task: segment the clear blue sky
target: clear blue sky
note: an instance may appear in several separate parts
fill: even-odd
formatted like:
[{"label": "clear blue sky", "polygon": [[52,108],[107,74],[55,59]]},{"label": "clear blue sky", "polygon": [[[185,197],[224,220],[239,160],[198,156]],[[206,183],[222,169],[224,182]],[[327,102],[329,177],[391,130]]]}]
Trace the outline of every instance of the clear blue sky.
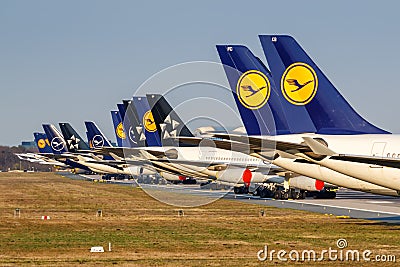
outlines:
[{"label": "clear blue sky", "polygon": [[[202,60],[219,61],[214,45],[223,43],[245,44],[264,59],[257,35],[264,33],[291,34],[296,38],[351,104],[369,121],[392,132],[400,133],[399,112],[400,87],[398,81],[400,66],[400,1],[249,1],[99,1],[12,1],[2,0],[0,4],[0,120],[1,130],[0,145],[17,145],[23,140],[31,140],[33,131],[42,131],[41,124],[68,121],[84,136],[83,120],[94,120],[110,138],[114,139],[109,111],[123,98],[130,98],[137,87],[153,74],[169,66],[187,61]],[[185,97],[190,98],[190,90],[188,90]]]}]

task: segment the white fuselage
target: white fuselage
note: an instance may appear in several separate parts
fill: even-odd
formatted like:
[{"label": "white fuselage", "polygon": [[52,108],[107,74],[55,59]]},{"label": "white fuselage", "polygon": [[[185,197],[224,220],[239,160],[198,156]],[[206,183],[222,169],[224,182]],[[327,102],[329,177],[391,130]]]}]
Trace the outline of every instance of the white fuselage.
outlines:
[{"label": "white fuselage", "polygon": [[282,135],[267,138],[270,139],[296,143],[304,143],[303,136],[324,139],[328,144],[328,148],[339,154],[346,154],[370,156],[391,157],[400,158],[400,135],[390,134],[377,134],[343,135],[325,135],[309,133],[304,134]]},{"label": "white fuselage", "polygon": [[[257,169],[258,167],[262,167],[264,171],[262,172],[256,170],[252,173],[251,182],[260,183],[268,179],[268,171],[271,164],[260,159],[249,155],[245,153],[210,147],[152,147],[140,148],[140,150],[153,151],[157,151],[165,153],[170,160],[170,162],[158,162],[156,161],[153,163],[154,167],[161,166],[159,167],[168,168],[174,172],[178,172],[184,175],[197,178],[213,178],[217,180],[233,183],[243,183],[242,178],[243,171],[246,169]],[[212,165],[226,165],[229,170],[236,170],[232,172],[227,172],[226,169],[218,170],[208,169]],[[236,177],[228,177],[228,173]]]},{"label": "white fuselage", "polygon": [[19,159],[28,161],[33,163],[37,163],[45,165],[63,166],[67,166],[65,164],[50,158],[34,153],[26,153],[22,154],[16,154]]},{"label": "white fuselage", "polygon": [[211,147],[147,147],[142,150],[153,151],[160,151],[165,152],[172,151],[176,151],[176,160],[191,162],[215,162],[228,164],[232,164],[252,166],[268,166],[269,164],[258,158],[249,155],[245,153],[233,151]]},{"label": "white fuselage", "polygon": [[[400,158],[400,135],[388,134],[343,135],[331,135],[309,134],[296,134],[292,135],[284,135],[265,138],[276,140],[300,144],[305,142],[302,137],[321,138],[328,144],[328,148],[338,154],[342,154],[362,156],[369,156],[387,158]],[[364,181],[395,190],[400,192],[400,169],[371,164],[329,159],[329,156],[324,159],[316,162],[321,166],[325,167],[332,170]],[[274,163],[280,166],[276,160]]]}]

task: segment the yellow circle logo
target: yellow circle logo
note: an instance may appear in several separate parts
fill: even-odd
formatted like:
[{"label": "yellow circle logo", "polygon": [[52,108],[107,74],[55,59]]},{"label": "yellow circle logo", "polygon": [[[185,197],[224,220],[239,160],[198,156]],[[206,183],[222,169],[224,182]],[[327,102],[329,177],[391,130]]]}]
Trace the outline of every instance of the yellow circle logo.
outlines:
[{"label": "yellow circle logo", "polygon": [[150,110],[146,112],[143,117],[143,124],[145,128],[148,132],[155,132],[157,130],[153,115],[152,116],[152,112]]},{"label": "yellow circle logo", "polygon": [[42,149],[45,148],[46,144],[45,140],[43,139],[39,139],[37,143],[38,147],[38,148]]},{"label": "yellow circle logo", "polygon": [[236,89],[238,98],[242,105],[249,109],[258,109],[265,105],[270,95],[270,83],[268,78],[262,72],[255,70],[251,70],[244,73],[240,78],[237,84],[237,88]]},{"label": "yellow circle logo", "polygon": [[122,122],[121,122],[117,125],[116,130],[117,136],[122,139],[125,139],[126,137],[126,135],[124,131]]},{"label": "yellow circle logo", "polygon": [[314,97],[317,91],[318,85],[318,79],[316,74],[312,67],[304,63],[300,63],[298,62],[291,65],[286,69],[282,76],[281,83],[282,92],[287,101],[295,105],[304,105],[310,102]]}]

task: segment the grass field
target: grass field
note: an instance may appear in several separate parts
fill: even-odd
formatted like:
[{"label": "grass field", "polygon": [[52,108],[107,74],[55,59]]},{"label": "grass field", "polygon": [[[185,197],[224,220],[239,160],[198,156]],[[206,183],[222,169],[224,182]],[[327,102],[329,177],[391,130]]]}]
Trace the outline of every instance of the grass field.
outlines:
[{"label": "grass field", "polygon": [[[350,249],[364,250],[369,248],[375,254],[393,254],[400,259],[400,226],[381,224],[371,221],[348,219],[339,219],[333,216],[240,203],[236,201],[220,200],[206,206],[195,208],[185,208],[183,217],[178,216],[177,208],[160,203],[147,196],[141,189],[115,185],[72,180],[50,173],[23,173],[18,174],[0,173],[0,266],[36,265],[71,266],[82,264],[93,266],[113,265],[162,266],[268,266],[272,265],[337,266],[361,266],[356,262],[281,262],[276,259],[272,262],[259,262],[256,253],[267,244],[272,249],[298,250],[311,249],[318,251],[331,247],[336,248],[336,239],[346,238]],[[89,253],[91,246],[104,246],[106,253]],[[394,263],[364,262],[362,266],[390,266]],[[21,212],[20,218],[13,217],[15,208],[20,208]],[[102,209],[103,217],[96,217],[97,209]],[[43,215],[51,216],[51,220],[40,220]],[[108,252],[108,242],[112,242],[112,251]],[[265,217],[260,216],[260,210],[265,210]]]}]

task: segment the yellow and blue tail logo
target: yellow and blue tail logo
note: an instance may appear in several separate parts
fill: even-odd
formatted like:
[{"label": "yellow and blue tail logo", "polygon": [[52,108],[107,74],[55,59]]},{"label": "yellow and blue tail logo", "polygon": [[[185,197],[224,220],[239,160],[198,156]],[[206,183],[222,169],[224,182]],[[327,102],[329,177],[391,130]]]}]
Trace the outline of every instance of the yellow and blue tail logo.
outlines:
[{"label": "yellow and blue tail logo", "polygon": [[126,139],[126,134],[124,130],[124,128],[122,122],[120,122],[117,126],[115,130],[118,137],[122,139]]},{"label": "yellow and blue tail logo", "polygon": [[38,148],[41,149],[45,148],[46,144],[45,140],[43,139],[39,139],[37,143]]},{"label": "yellow and blue tail logo", "polygon": [[46,138],[42,138],[38,140],[37,143],[38,148],[43,149],[47,146],[50,146],[49,140]]},{"label": "yellow and blue tail logo", "polygon": [[267,102],[270,95],[270,84],[269,80],[266,75],[261,72],[257,70],[250,70],[246,72],[239,78],[236,89],[238,98],[242,105],[249,109],[258,109],[264,106]]},{"label": "yellow and blue tail logo", "polygon": [[282,76],[281,81],[281,86],[282,92],[286,100],[295,105],[306,105],[313,99],[316,94],[318,87],[318,79],[314,69],[310,66],[304,63],[297,62],[290,65],[285,71]]},{"label": "yellow and blue tail logo", "polygon": [[[259,38],[272,73],[275,84],[280,82],[282,95],[281,100],[292,133],[299,133],[303,129],[307,132],[316,132],[322,134],[379,134],[387,132],[375,126],[360,116],[345,99],[313,60],[293,37],[285,35],[261,35]],[[290,103],[293,105],[285,105]]]},{"label": "yellow and blue tail logo", "polygon": [[52,150],[50,146],[50,143],[45,133],[41,133],[35,132],[34,134],[34,138],[37,145],[38,149],[40,153],[52,153]]},{"label": "yellow and blue tail logo", "polygon": [[122,122],[121,116],[119,111],[111,111],[111,115],[113,123],[115,135],[116,137],[117,143],[119,147],[123,147],[124,146],[123,141],[126,140],[126,136]]},{"label": "yellow and blue tail logo", "polygon": [[146,130],[146,131],[151,132],[155,132],[157,129],[152,112],[150,111],[152,110],[149,110],[144,114],[143,118],[143,122],[142,122]]},{"label": "yellow and blue tail logo", "polygon": [[157,126],[153,115],[151,111],[151,108],[146,97],[136,97],[135,95],[132,99],[133,106],[136,110],[138,118],[142,118],[140,125],[135,125],[136,130],[137,130],[141,140],[145,141],[146,146],[162,146],[159,133],[157,130]]}]

